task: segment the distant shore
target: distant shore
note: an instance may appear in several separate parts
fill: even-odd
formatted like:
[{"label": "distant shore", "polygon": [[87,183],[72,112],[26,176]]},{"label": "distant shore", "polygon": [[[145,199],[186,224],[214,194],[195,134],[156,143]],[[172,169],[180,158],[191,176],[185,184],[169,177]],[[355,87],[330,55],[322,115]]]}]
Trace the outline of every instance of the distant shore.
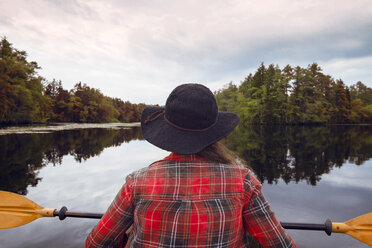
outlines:
[{"label": "distant shore", "polygon": [[78,129],[101,128],[123,129],[136,127],[140,127],[140,122],[135,122],[133,123],[51,123],[47,125],[41,125],[19,126],[12,126],[0,128],[0,135],[15,134],[43,133],[49,133],[57,131],[70,130]]}]

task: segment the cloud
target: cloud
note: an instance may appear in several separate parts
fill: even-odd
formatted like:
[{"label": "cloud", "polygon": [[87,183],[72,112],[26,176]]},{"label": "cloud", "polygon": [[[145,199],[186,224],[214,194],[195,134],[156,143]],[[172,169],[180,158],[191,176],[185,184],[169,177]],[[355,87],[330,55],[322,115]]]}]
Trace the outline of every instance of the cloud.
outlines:
[{"label": "cloud", "polygon": [[[54,78],[61,79],[66,87],[71,88],[77,81],[82,81],[93,87],[100,88],[105,94],[137,102],[162,103],[173,87],[182,82],[202,82],[213,88],[221,88],[226,82],[243,80],[251,68],[257,68],[261,62],[279,64],[290,62],[294,65],[316,62],[328,64],[338,61],[358,59],[372,55],[372,39],[369,30],[372,24],[372,5],[369,0],[343,1],[329,0],[325,1],[265,0],[260,2],[237,0],[227,2],[219,0],[201,2],[197,1],[125,1],[109,0],[104,2],[96,0],[85,1],[79,0],[55,1],[37,0],[33,1],[15,0],[0,3],[0,11],[5,14],[0,17],[0,35],[6,35],[15,47],[28,52],[31,59],[37,61],[44,69],[39,73],[50,79]],[[351,81],[357,81],[357,75],[349,74]],[[369,76],[367,72],[363,71],[362,75]]]},{"label": "cloud", "polygon": [[360,57],[347,59],[338,59],[336,58],[329,61],[323,63],[323,68],[327,74],[332,75],[336,79],[341,79],[348,85],[355,84],[358,80],[372,88],[372,70],[371,72],[372,64],[372,56],[368,56],[364,57]]}]

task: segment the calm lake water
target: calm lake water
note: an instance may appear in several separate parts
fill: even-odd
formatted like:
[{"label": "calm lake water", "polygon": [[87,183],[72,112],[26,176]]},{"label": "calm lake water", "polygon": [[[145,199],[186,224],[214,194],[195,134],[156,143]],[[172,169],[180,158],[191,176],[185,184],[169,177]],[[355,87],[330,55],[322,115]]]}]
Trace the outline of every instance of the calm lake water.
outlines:
[{"label": "calm lake water", "polygon": [[[293,127],[240,127],[226,139],[225,143],[239,154],[253,169],[263,185],[263,192],[268,199],[278,218],[284,222],[324,223],[327,218],[337,222],[342,222],[372,211],[372,127],[368,126]],[[96,128],[45,133],[0,135],[0,189],[25,195],[40,205],[46,207],[59,209],[66,205],[70,211],[95,212],[104,212],[107,208],[124,182],[126,175],[170,154],[153,146],[142,139],[139,128],[94,129]],[[66,218],[63,222],[56,218],[42,218],[21,227],[0,230],[0,248],[25,247],[82,247],[86,237],[98,220]],[[365,244],[345,234],[334,234],[327,236],[324,232],[288,230],[300,248],[313,247],[370,247]]]}]

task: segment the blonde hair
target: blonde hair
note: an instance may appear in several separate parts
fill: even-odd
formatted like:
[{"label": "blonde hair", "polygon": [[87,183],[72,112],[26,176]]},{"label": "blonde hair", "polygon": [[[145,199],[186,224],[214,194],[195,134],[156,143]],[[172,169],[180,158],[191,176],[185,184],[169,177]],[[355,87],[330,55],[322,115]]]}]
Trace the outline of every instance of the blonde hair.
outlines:
[{"label": "blonde hair", "polygon": [[204,158],[208,161],[212,162],[228,164],[237,164],[241,163],[240,160],[236,154],[230,150],[224,145],[219,141],[205,148],[201,151],[195,154]]}]

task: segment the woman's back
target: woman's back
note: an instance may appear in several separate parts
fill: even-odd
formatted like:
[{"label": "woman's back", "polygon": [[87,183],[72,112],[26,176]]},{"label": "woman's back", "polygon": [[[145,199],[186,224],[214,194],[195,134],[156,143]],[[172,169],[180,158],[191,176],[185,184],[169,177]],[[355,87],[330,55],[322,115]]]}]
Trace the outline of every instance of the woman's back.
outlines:
[{"label": "woman's back", "polygon": [[[248,247],[246,230],[263,245],[270,247],[291,247],[291,239],[286,234],[274,216],[266,200],[260,192],[261,184],[252,176],[247,168],[231,165],[208,162],[202,158],[194,155],[181,155],[173,153],[170,156],[128,176],[127,181],[104,217],[111,222],[108,232],[104,226],[98,227],[98,229],[104,230],[104,236],[91,234],[91,240],[103,247],[109,246],[107,242],[120,241],[123,234],[119,230],[129,222],[133,223],[133,227],[127,247]],[[110,233],[112,229],[119,231]],[[118,220],[114,216],[119,216]]]},{"label": "woman's back", "polygon": [[133,236],[129,243],[135,247],[139,245],[163,247],[177,246],[188,247],[235,247],[243,242],[243,231],[242,214],[244,202],[244,179],[247,174],[248,170],[240,167],[230,165],[209,163],[201,158],[191,155],[184,155],[172,154],[163,160],[154,163],[147,168],[133,175],[133,188],[136,201]]}]

